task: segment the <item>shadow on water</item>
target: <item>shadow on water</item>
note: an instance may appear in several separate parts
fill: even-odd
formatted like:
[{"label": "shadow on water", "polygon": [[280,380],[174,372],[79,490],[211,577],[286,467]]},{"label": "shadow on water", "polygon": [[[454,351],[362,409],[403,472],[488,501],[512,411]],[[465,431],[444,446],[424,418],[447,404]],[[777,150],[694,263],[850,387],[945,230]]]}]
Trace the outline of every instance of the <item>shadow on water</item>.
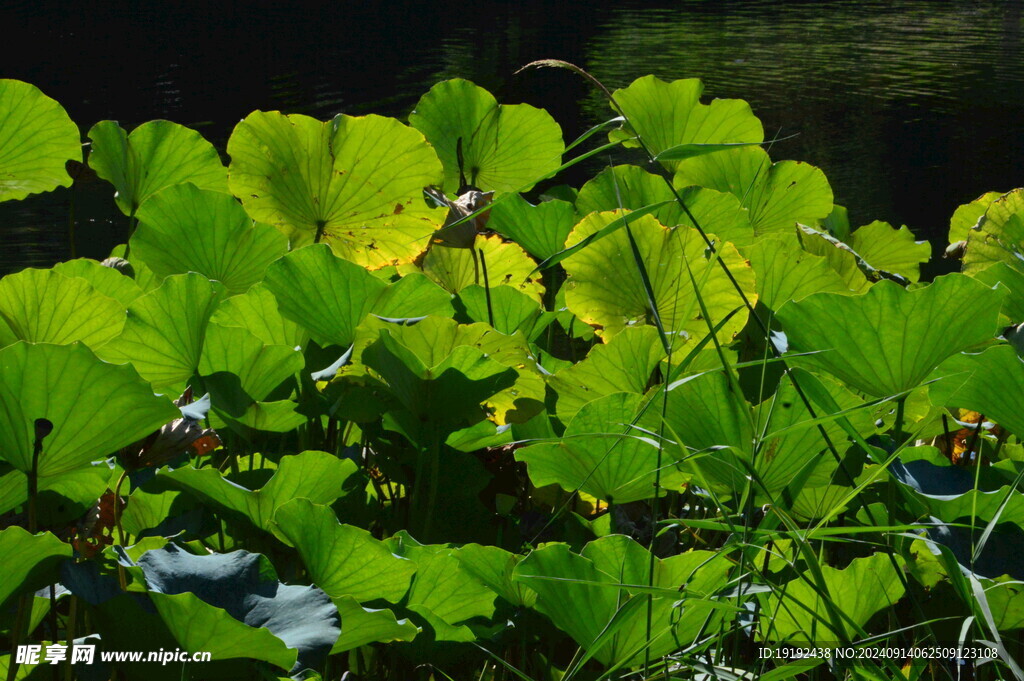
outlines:
[{"label": "shadow on water", "polygon": [[[570,138],[609,114],[605,103],[569,73],[547,70],[512,75],[520,65],[542,57],[558,57],[581,64],[614,88],[650,72],[665,78],[701,77],[708,96],[746,98],[770,134],[800,134],[772,149],[773,157],[805,160],[822,168],[856,225],[879,219],[906,225],[941,248],[952,210],[983,192],[1024,185],[1024,72],[1021,45],[1023,0],[976,2],[879,1],[786,2],[763,0],[658,3],[588,2],[584,12],[578,4],[473,2],[325,3],[318,9],[296,4],[107,3],[92,9],[16,0],[0,7],[0,23],[24,39],[0,43],[0,76],[30,81],[63,104],[85,134],[94,122],[111,117],[129,128],[153,118],[167,118],[198,129],[222,150],[234,124],[253,109],[277,109],[320,117],[375,112],[404,118],[424,91],[437,80],[460,76],[493,90],[502,101],[526,101],[550,110]],[[67,212],[74,200],[78,254],[102,258],[126,233],[128,220],[114,209],[109,185],[95,180],[67,190],[0,205],[1,273],[69,258]],[[597,168],[590,166],[567,178],[576,185]]]}]

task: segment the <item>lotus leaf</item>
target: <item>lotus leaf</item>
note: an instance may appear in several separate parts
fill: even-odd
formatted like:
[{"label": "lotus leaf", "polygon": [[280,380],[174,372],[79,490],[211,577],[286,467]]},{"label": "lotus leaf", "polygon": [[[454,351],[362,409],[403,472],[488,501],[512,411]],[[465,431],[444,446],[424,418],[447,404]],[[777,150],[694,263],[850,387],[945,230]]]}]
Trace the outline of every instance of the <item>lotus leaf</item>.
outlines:
[{"label": "lotus leaf", "polygon": [[250,332],[266,345],[281,345],[289,347],[300,347],[305,345],[307,334],[296,322],[286,318],[279,312],[277,298],[262,283],[253,286],[244,294],[232,296],[222,301],[212,316],[211,321],[221,326],[242,328]]},{"label": "lotus leaf", "polygon": [[920,277],[920,263],[927,262],[931,254],[931,248],[927,241],[915,241],[913,233],[904,225],[897,230],[887,223],[880,221],[875,221],[867,225],[860,227],[852,233],[847,242],[856,253],[875,269],[900,275],[915,283]]},{"label": "lotus leaf", "polygon": [[436,155],[420,133],[394,119],[373,115],[354,117],[340,115],[325,123],[302,115],[255,111],[237,125],[228,143],[231,189],[254,220],[275,226],[288,237],[293,248],[320,241],[328,243],[339,256],[372,268],[411,261],[426,247],[429,236],[444,222],[444,210],[428,207],[421,190],[440,181],[441,167]]},{"label": "lotus leaf", "polygon": [[183,184],[166,188],[152,197],[136,212],[140,223],[130,241],[131,251],[148,266],[158,278],[190,272],[197,272],[224,284],[229,294],[244,293],[248,288],[262,279],[267,266],[287,252],[287,239],[271,226],[252,222],[240,205],[230,195],[210,190],[202,190],[191,184]]},{"label": "lotus leaf", "polygon": [[156,120],[142,124],[129,135],[114,121],[107,120],[94,125],[88,134],[92,144],[88,164],[99,176],[113,184],[116,190],[115,201],[125,215],[134,216],[139,207],[150,197],[165,188],[188,182],[199,188],[222,192],[227,192],[227,173],[215,148],[196,131],[166,120]]},{"label": "lotus leaf", "polygon": [[133,279],[122,274],[113,268],[104,266],[97,262],[86,258],[79,258],[56,264],[52,270],[68,277],[84,279],[98,292],[116,300],[126,307],[144,292]]},{"label": "lotus leaf", "polygon": [[748,257],[755,274],[758,300],[774,312],[789,300],[798,300],[818,292],[847,292],[847,285],[826,259],[803,250],[793,239],[771,236],[765,236],[742,251]]},{"label": "lotus leaf", "polygon": [[984,215],[991,203],[1002,196],[1003,192],[987,192],[975,200],[959,206],[954,213],[950,221],[949,238],[949,243],[953,244],[963,240],[967,240],[970,232]]},{"label": "lotus leaf", "polygon": [[998,423],[1019,437],[1024,437],[1024,364],[1010,345],[1000,345],[976,354],[959,354],[949,358],[938,367],[931,377],[941,379],[929,385],[929,396],[933,403],[953,407],[961,407],[981,412],[987,419]]},{"label": "lotus leaf", "polygon": [[156,390],[178,394],[198,368],[209,318],[223,296],[223,286],[198,274],[191,273],[167,277],[159,288],[139,298],[129,306],[127,319],[121,334],[97,350],[103,360],[120,363],[130,362],[142,377],[150,381]]},{"label": "lotus leaf", "polygon": [[494,206],[490,211],[490,216],[487,226],[507,238],[511,239],[533,256],[540,259],[546,259],[561,250],[569,233],[575,224],[573,205],[566,201],[552,199],[533,206],[519,194],[512,194],[505,200]]},{"label": "lotus leaf", "polygon": [[50,191],[58,187],[70,187],[73,181],[64,168],[68,160],[81,162],[82,158],[80,135],[78,129],[61,106],[34,86],[18,80],[0,79],[0,178],[0,201],[22,199],[31,194]]},{"label": "lotus leaf", "polygon": [[390,609],[374,609],[362,606],[352,597],[344,596],[333,599],[343,623],[343,631],[331,650],[331,654],[349,651],[374,642],[386,643],[413,640],[420,631],[409,619],[398,620]]},{"label": "lotus leaf", "polygon": [[797,223],[813,224],[829,215],[833,205],[832,191],[822,171],[806,163],[794,161],[771,162],[767,152],[757,147],[744,147],[693,158],[680,162],[673,183],[678,187],[696,185],[734,194],[750,212],[750,221],[757,235],[776,232],[789,233]]},{"label": "lotus leaf", "polygon": [[966,276],[954,274],[940,277],[929,285],[915,290],[907,290],[890,281],[880,281],[863,294],[850,296],[832,293],[820,293],[783,306],[778,312],[792,351],[822,351],[799,360],[807,366],[829,372],[854,389],[879,397],[892,395],[915,388],[944,360],[957,352],[984,342],[994,335],[1002,294]]},{"label": "lotus leaf", "polygon": [[485,90],[464,79],[452,79],[435,85],[422,97],[409,117],[410,124],[422,133],[435,149],[444,166],[444,189],[451,192],[460,189],[460,167],[467,183],[483,191],[515,192],[528,190],[533,184],[559,168],[564,147],[560,127],[547,112],[527,104],[501,105]]},{"label": "lotus leaf", "polygon": [[839,276],[847,290],[855,292],[865,292],[871,285],[866,275],[867,263],[845,244],[811,227],[800,225],[797,233],[800,245],[806,252],[825,258],[831,267]]},{"label": "lotus leaf", "polygon": [[[743,299],[695,229],[683,227],[668,229],[649,216],[642,216],[629,224],[651,283],[660,319],[667,333],[679,336],[682,343],[694,342],[708,335],[708,321],[714,326],[745,304]],[[565,286],[567,307],[583,321],[597,327],[603,338],[609,339],[626,327],[639,323],[653,323],[653,318],[644,284],[636,266],[626,231],[621,229],[603,239],[594,242],[565,261],[564,265],[569,277]],[[718,255],[728,267],[750,304],[756,301],[753,272],[732,244],[718,244]],[[577,226],[568,239],[571,245],[598,231],[617,217],[616,212],[590,214]],[[746,322],[747,312],[741,309],[717,332],[723,343],[728,343]],[[704,321],[698,304],[694,280],[712,319]]]},{"label": "lotus leaf", "polygon": [[39,343],[67,344],[80,341],[93,348],[98,347],[118,335],[125,322],[125,308],[124,304],[97,291],[86,280],[76,277],[69,277],[52,270],[26,269],[18,273],[6,276],[0,282],[0,319],[8,326],[11,336],[4,345],[20,340]]},{"label": "lotus leaf", "polygon": [[48,419],[54,428],[43,440],[38,462],[38,474],[41,479],[63,475],[110,455],[153,432],[181,414],[170,401],[153,395],[152,389],[131,367],[110,365],[101,361],[83,344],[62,346],[19,342],[0,351],[0,449],[4,459],[26,474],[31,471],[37,419]]},{"label": "lotus leaf", "polygon": [[0,531],[0,555],[4,556],[2,579],[0,579],[0,606],[5,606],[10,598],[20,593],[31,591],[56,580],[59,564],[65,559],[70,559],[72,555],[70,546],[51,533],[31,534],[20,527],[13,526]]},{"label": "lotus leaf", "polygon": [[992,202],[978,223],[978,229],[969,231],[967,239],[967,249],[964,257],[963,272],[973,274],[996,263],[1005,262],[1019,271],[1024,270],[1021,260],[1024,255],[1024,188],[1011,191]]},{"label": "lotus leaf", "polygon": [[456,293],[473,284],[492,287],[511,286],[540,302],[544,289],[538,278],[533,277],[536,264],[523,249],[514,243],[506,243],[498,236],[477,236],[474,249],[451,248],[435,246],[429,250],[423,262],[423,272],[451,293]]}]

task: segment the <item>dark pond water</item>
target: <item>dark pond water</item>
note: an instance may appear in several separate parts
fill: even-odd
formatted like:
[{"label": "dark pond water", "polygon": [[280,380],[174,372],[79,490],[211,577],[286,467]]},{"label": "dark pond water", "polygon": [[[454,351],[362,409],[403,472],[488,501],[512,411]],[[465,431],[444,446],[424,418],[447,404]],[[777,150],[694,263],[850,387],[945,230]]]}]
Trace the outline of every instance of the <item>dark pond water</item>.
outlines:
[{"label": "dark pond water", "polygon": [[[550,70],[513,74],[519,66],[537,58],[555,57],[581,64],[612,88],[651,72],[663,78],[702,77],[709,96],[746,98],[772,134],[799,136],[774,146],[773,157],[805,160],[822,168],[855,225],[878,219],[910,226],[919,237],[942,243],[954,207],[989,190],[1004,190],[1024,184],[1024,60],[1022,38],[1024,0],[981,2],[873,1],[796,2],[748,1],[635,3],[594,0],[585,3],[515,2],[333,2],[314,9],[307,3],[95,3],[49,3],[36,0],[7,0],[0,8],[0,76],[30,81],[61,102],[84,132],[97,121],[111,117],[128,128],[157,117],[196,127],[222,150],[233,125],[253,109],[276,109],[319,116],[376,112],[405,118],[420,95],[438,80],[457,76],[474,80],[508,102],[526,101],[551,110],[569,139],[610,114],[604,102],[572,74]],[[100,258],[125,235],[127,220],[113,209],[112,190],[100,181],[0,206],[0,273],[69,258],[68,211],[73,202],[77,254]],[[578,185],[594,166],[567,178]]]}]

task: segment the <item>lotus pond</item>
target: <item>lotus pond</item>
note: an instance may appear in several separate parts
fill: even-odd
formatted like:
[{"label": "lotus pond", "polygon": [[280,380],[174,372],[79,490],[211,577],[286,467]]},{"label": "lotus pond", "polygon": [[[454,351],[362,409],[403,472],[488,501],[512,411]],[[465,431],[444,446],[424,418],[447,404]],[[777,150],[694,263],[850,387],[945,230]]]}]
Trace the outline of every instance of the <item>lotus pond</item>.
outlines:
[{"label": "lotus pond", "polygon": [[[821,170],[805,162],[771,159],[762,124],[742,99],[702,100],[702,82],[643,77],[614,93],[564,61],[533,65],[573,69],[608,100],[608,120],[569,143],[549,113],[526,104],[505,105],[468,80],[443,80],[424,94],[406,121],[375,115],[316,118],[256,110],[239,123],[222,151],[189,128],[158,119],[129,131],[107,120],[82,133],[60,105],[29,83],[0,79],[0,201],[25,201],[95,173],[123,214],[125,242],[105,260],[76,259],[3,277],[0,292],[0,672],[12,679],[716,679],[1024,679],[1024,529],[1024,189],[994,188],[950,216],[948,256],[961,271],[921,282],[931,250],[907,229],[879,221],[852,226]],[[23,648],[79,645],[106,651],[207,651],[212,662],[137,663],[30,660]],[[556,183],[562,170],[596,157],[608,166],[579,187]],[[802,648],[861,651],[851,656],[789,660]]]}]

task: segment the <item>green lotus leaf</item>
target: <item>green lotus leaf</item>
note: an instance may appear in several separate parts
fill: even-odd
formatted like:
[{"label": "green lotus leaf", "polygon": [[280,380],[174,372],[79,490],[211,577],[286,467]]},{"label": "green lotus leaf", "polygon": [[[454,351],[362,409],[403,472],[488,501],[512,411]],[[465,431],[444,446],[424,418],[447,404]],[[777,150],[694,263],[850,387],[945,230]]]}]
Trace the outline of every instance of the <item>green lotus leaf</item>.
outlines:
[{"label": "green lotus leaf", "polygon": [[469,285],[512,286],[540,302],[543,296],[544,288],[539,277],[532,276],[537,265],[523,249],[514,243],[504,241],[498,236],[477,236],[474,249],[451,248],[434,246],[428,251],[423,263],[423,272],[451,293],[458,293]]},{"label": "green lotus leaf", "polygon": [[59,564],[64,560],[73,557],[70,545],[60,540],[52,533],[45,532],[34,535],[19,527],[13,526],[0,531],[0,555],[4,556],[0,586],[0,607],[6,606],[8,599],[18,594],[33,590],[57,581]]},{"label": "green lotus leaf", "polygon": [[428,240],[444,221],[445,210],[428,207],[421,190],[440,181],[442,168],[435,153],[420,133],[394,119],[373,115],[354,117],[340,115],[327,122],[296,114],[255,111],[237,125],[228,142],[231,189],[254,220],[273,225],[287,235],[293,248],[319,241],[327,242],[339,256],[372,268],[412,261],[426,247]]},{"label": "green lotus leaf", "polygon": [[423,274],[414,272],[405,275],[387,287],[373,305],[372,313],[380,317],[393,319],[413,318],[431,315],[445,317],[451,317],[454,313],[451,294]]},{"label": "green lotus leaf", "polygon": [[190,183],[201,189],[227,193],[227,173],[215,148],[196,131],[166,120],[155,120],[142,124],[129,134],[114,121],[100,121],[90,129],[88,135],[92,142],[88,165],[102,178],[112,183],[116,190],[115,201],[125,215],[133,215],[148,198],[167,187],[184,183]]},{"label": "green lotus leaf", "polygon": [[794,239],[768,236],[760,239],[751,246],[743,249],[743,254],[748,258],[755,273],[756,291],[761,304],[774,311],[790,300],[799,300],[811,294],[822,292],[846,292],[847,285],[826,259],[803,250]]},{"label": "green lotus leaf", "polygon": [[355,649],[373,642],[387,643],[413,640],[420,631],[413,623],[406,619],[397,620],[393,612],[387,609],[374,609],[363,607],[353,597],[343,596],[333,599],[343,623],[342,634],[331,650],[331,655]]},{"label": "green lotus leaf", "polygon": [[927,262],[931,254],[931,245],[926,241],[915,241],[913,233],[904,225],[897,230],[887,223],[878,220],[857,229],[852,233],[847,242],[854,251],[869,264],[876,269],[901,275],[915,283],[920,277],[920,263]]},{"label": "green lotus leaf", "polygon": [[387,284],[353,262],[338,257],[325,245],[313,245],[294,251],[271,265],[266,272],[265,286],[277,299],[281,314],[305,328],[316,342],[322,345],[336,344],[346,346],[352,343],[356,326],[370,311],[385,289]]},{"label": "green lotus leaf", "polygon": [[1007,289],[1007,294],[1004,299],[1001,313],[1014,322],[1024,319],[1024,269],[1019,269],[1007,262],[1000,262],[973,273],[969,275],[982,282],[993,287],[998,285]]},{"label": "green lotus leaf", "polygon": [[821,169],[802,162],[792,161],[771,162],[767,152],[757,147],[744,147],[693,158],[680,162],[673,183],[678,187],[696,185],[734,194],[750,212],[750,221],[757,235],[775,232],[790,233],[797,223],[814,224],[830,215],[833,205],[833,193]]},{"label": "green lotus leaf", "polygon": [[[656,442],[629,426],[636,421],[643,399],[641,395],[629,393],[613,393],[583,405],[568,425],[560,442],[536,444],[516,450],[516,460],[526,462],[531,481],[538,487],[556,483],[569,492],[578,490],[609,503],[624,503],[652,498],[654,494],[654,485],[659,459],[664,467],[671,463],[667,456],[662,460]],[[665,468],[661,473],[661,486],[672,490],[686,480],[686,476],[673,468]]]},{"label": "green lotus leaf", "polygon": [[258,528],[273,533],[280,538],[292,537],[272,522],[278,510],[292,499],[300,498],[323,504],[332,503],[344,493],[342,486],[345,480],[355,472],[356,467],[352,461],[340,459],[324,452],[307,451],[297,455],[284,456],[272,477],[259,490],[250,490],[224,478],[216,468],[199,468],[187,467],[161,471],[160,477],[168,479],[175,487],[188,491],[206,504],[240,514]]},{"label": "green lotus leaf", "polygon": [[98,292],[85,279],[68,277],[55,271],[30,268],[0,279],[0,317],[10,330],[10,341],[19,340],[40,343],[68,344],[80,341],[91,347],[98,347],[119,334],[125,322],[125,308],[122,303]]},{"label": "green lotus leaf", "polygon": [[628,327],[607,343],[594,346],[583,360],[558,371],[548,379],[548,384],[557,394],[556,408],[558,417],[563,423],[568,423],[586,403],[610,394],[620,392],[643,394],[654,370],[665,355],[657,330],[652,326]]},{"label": "green lotus leaf", "polygon": [[890,281],[880,281],[863,294],[850,296],[832,293],[819,293],[784,306],[777,312],[788,339],[790,350],[797,352],[822,351],[799,360],[805,365],[831,373],[852,388],[878,397],[892,395],[917,387],[943,360],[960,351],[993,338],[1003,293],[963,275],[953,274],[937,278],[931,285],[909,291]]},{"label": "green lotus leaf", "polygon": [[94,260],[83,258],[80,258],[56,264],[52,270],[68,277],[84,279],[98,292],[116,300],[126,307],[144,292],[133,279],[120,273],[111,267],[107,267]]},{"label": "green lotus leaf", "polygon": [[963,259],[963,272],[973,274],[996,263],[1004,262],[1019,270],[1024,270],[1021,260],[1024,255],[1024,188],[1011,191],[992,202],[978,223],[979,229],[970,231],[967,238],[967,249]]},{"label": "green lotus leaf", "polygon": [[566,238],[575,224],[575,217],[573,205],[567,201],[551,200],[532,205],[519,194],[513,194],[493,207],[490,211],[487,227],[514,241],[534,257],[543,260],[553,255],[564,248]]},{"label": "green lotus leaf", "polygon": [[267,266],[287,252],[287,239],[273,227],[253,222],[238,203],[228,194],[198,188],[190,183],[166,188],[153,196],[136,212],[140,223],[130,241],[131,252],[144,262],[161,279],[169,275],[196,272],[223,283],[229,294],[242,293],[262,279]]},{"label": "green lotus leaf", "polygon": [[243,328],[250,332],[266,345],[281,345],[289,347],[300,347],[305,345],[308,336],[301,326],[280,313],[276,297],[262,283],[252,286],[245,294],[229,297],[221,302],[212,316],[211,321],[222,326]]},{"label": "green lotus leaf", "polygon": [[[763,126],[746,101],[735,99],[715,99],[708,105],[700,104],[704,86],[700,79],[685,79],[666,82],[650,74],[636,80],[626,88],[617,90],[612,94],[618,109],[626,116],[628,123],[623,130],[613,131],[608,137],[613,141],[626,139],[626,146],[638,146],[637,142],[627,140],[638,134],[647,149],[656,156],[662,152],[681,145],[751,142],[759,143],[764,140]],[[672,172],[679,166],[679,161],[666,161],[662,164]],[[715,156],[723,152],[709,154]]]},{"label": "green lotus leaf", "polygon": [[[728,565],[709,551],[692,551],[666,559],[651,559],[650,552],[624,535],[611,535],[587,544],[579,555],[570,552],[566,543],[550,544],[534,550],[515,567],[514,578],[538,593],[536,608],[602,663],[630,668],[643,663],[645,651],[654,659],[690,644],[698,638],[708,619],[715,621],[713,594],[726,586]],[[620,621],[614,634],[595,650],[593,646],[618,612]],[[649,601],[647,595],[626,585],[649,585],[666,589],[666,595],[653,595]],[[639,599],[643,607],[624,608],[623,603]],[[650,632],[648,636],[648,613],[650,617]]]},{"label": "green lotus leaf", "polygon": [[489,92],[464,79],[453,79],[438,83],[422,96],[409,117],[410,124],[422,133],[435,149],[444,167],[444,190],[457,191],[461,186],[459,155],[461,147],[462,168],[466,182],[484,191],[514,192],[527,190],[559,167],[564,149],[561,128],[546,111],[526,104],[500,105]]},{"label": "green lotus leaf", "polygon": [[[659,315],[666,332],[680,335],[683,342],[694,342],[708,335],[708,324],[702,317],[693,282],[697,282],[714,326],[735,310],[744,306],[743,300],[696,230],[684,227],[670,229],[660,225],[652,216],[642,216],[629,224],[651,283]],[[621,229],[570,256],[563,264],[569,276],[565,285],[567,307],[584,322],[597,326],[603,338],[608,339],[627,327],[639,323],[653,323],[644,284],[635,262],[626,231]],[[718,253],[751,303],[756,301],[753,271],[732,244],[719,244]],[[591,214],[578,224],[568,239],[571,246],[617,218],[615,212]],[[746,322],[747,312],[741,308],[718,332],[723,343],[728,343]]]},{"label": "green lotus leaf", "polygon": [[509,286],[497,286],[489,290],[480,285],[470,285],[460,291],[459,297],[470,319],[475,322],[493,322],[493,327],[502,334],[511,335],[520,330],[525,337],[532,339],[542,329],[553,321],[553,314],[544,312],[537,301],[519,290]]},{"label": "green lotus leaf", "polygon": [[680,468],[696,473],[702,484],[730,494],[737,494],[744,488],[748,476],[753,436],[752,423],[749,407],[743,397],[734,392],[723,370],[719,369],[700,373],[674,381],[667,391],[657,386],[650,390],[651,403],[644,426],[657,432],[663,412],[666,426],[665,437],[679,443],[679,447],[666,452],[682,462]]},{"label": "green lotus leaf", "polygon": [[941,379],[929,385],[929,397],[934,404],[973,410],[985,415],[986,419],[1000,424],[1019,437],[1024,437],[1024,391],[1021,387],[1024,383],[1024,364],[1011,345],[998,345],[978,354],[959,354],[951,357],[940,365],[931,377]]},{"label": "green lotus leaf", "polygon": [[399,602],[409,590],[410,581],[416,572],[416,566],[412,561],[393,555],[386,545],[361,528],[339,523],[334,511],[307,498],[294,498],[277,509],[274,519],[278,533],[295,546],[313,582],[333,598],[350,597],[359,603],[381,599],[393,603]]},{"label": "green lotus leaf", "polygon": [[958,206],[950,220],[949,239],[950,244],[968,239],[970,231],[976,226],[991,204],[997,199],[1003,196],[1003,192],[987,192],[969,203]]},{"label": "green lotus leaf", "polygon": [[515,567],[520,563],[523,557],[497,547],[469,544],[458,549],[455,554],[463,568],[512,605],[519,607],[533,608],[538,594],[524,584],[513,579]]},{"label": "green lotus leaf", "polygon": [[[838,569],[823,565],[821,569],[828,596],[819,595],[804,579],[793,579],[778,593],[762,595],[762,610],[773,615],[761,620],[761,638],[767,641],[784,641],[789,645],[813,644],[817,641],[847,641],[861,638],[854,627],[863,627],[876,612],[893,605],[903,596],[905,589],[889,560],[883,553],[876,553],[868,557],[853,559],[845,569]],[[829,598],[837,611],[846,618],[839,624],[840,630],[833,628],[824,597]]]},{"label": "green lotus leaf", "polygon": [[267,629],[252,627],[234,618],[223,609],[206,603],[193,593],[186,592],[177,594],[151,593],[150,597],[161,618],[179,645],[187,652],[209,652],[212,659],[253,659],[266,661],[288,671],[296,664],[297,651],[287,647],[285,643]]},{"label": "green lotus leaf", "polygon": [[385,542],[394,554],[412,561],[415,565],[416,572],[405,603],[407,608],[424,618],[434,630],[436,641],[472,641],[477,638],[464,622],[479,617],[489,618],[494,612],[495,594],[473,575],[463,568],[454,550],[442,545],[422,545],[405,532],[401,531]]},{"label": "green lotus leaf", "polygon": [[83,344],[62,346],[21,342],[0,350],[0,449],[4,459],[23,472],[31,471],[37,419],[48,419],[53,425],[53,431],[42,440],[43,448],[38,461],[38,473],[41,479],[68,473],[115,452],[146,436],[181,414],[169,400],[155,396],[150,386],[130,366],[115,366],[102,362]]},{"label": "green lotus leaf", "polygon": [[172,521],[197,508],[198,504],[187,495],[175,490],[166,490],[155,493],[150,493],[141,488],[133,489],[129,502],[121,513],[121,523],[125,531],[131,535],[138,536],[145,532],[149,535],[155,534],[148,530],[159,530],[160,526],[167,521]]},{"label": "green lotus leaf", "polygon": [[50,191],[58,187],[70,187],[73,181],[64,168],[68,160],[82,162],[80,133],[63,108],[54,100],[46,96],[37,87],[18,80],[0,79],[0,201],[22,199],[31,194]]},{"label": "green lotus leaf", "polygon": [[304,358],[298,348],[279,345],[265,345],[255,336],[243,328],[221,326],[212,322],[208,327],[198,370],[203,378],[204,389],[210,393],[215,414],[229,423],[236,421],[249,428],[279,432],[288,432],[306,421],[305,417],[294,411],[295,403],[286,400],[279,402],[263,402],[271,392],[285,380],[291,378],[304,367]]},{"label": "green lotus leaf", "polygon": [[807,252],[826,259],[833,270],[837,273],[844,283],[845,289],[855,292],[865,292],[871,285],[865,273],[866,262],[858,259],[858,255],[844,243],[838,241],[821,231],[799,224],[797,232],[800,245]]},{"label": "green lotus leaf", "polygon": [[137,299],[128,309],[128,316],[121,334],[99,349],[98,354],[105,360],[118,363],[130,362],[142,377],[150,381],[156,390],[179,393],[198,368],[208,321],[223,295],[223,287],[201,275],[192,273],[167,277],[159,288]]},{"label": "green lotus leaf", "polygon": [[661,224],[671,227],[682,225],[693,227],[698,225],[708,233],[712,233],[738,246],[745,245],[753,241],[753,229],[750,223],[749,213],[732,194],[701,187],[685,187],[678,190],[679,198],[662,178],[635,166],[622,165],[604,170],[582,187],[576,202],[576,210],[581,217],[591,212],[615,210],[621,208],[636,210],[652,204],[668,201],[674,202],[658,209],[652,214]]},{"label": "green lotus leaf", "polygon": [[834,203],[832,210],[829,215],[820,221],[819,226],[826,232],[837,239],[844,240],[850,236],[851,230],[847,209],[843,206]]}]

